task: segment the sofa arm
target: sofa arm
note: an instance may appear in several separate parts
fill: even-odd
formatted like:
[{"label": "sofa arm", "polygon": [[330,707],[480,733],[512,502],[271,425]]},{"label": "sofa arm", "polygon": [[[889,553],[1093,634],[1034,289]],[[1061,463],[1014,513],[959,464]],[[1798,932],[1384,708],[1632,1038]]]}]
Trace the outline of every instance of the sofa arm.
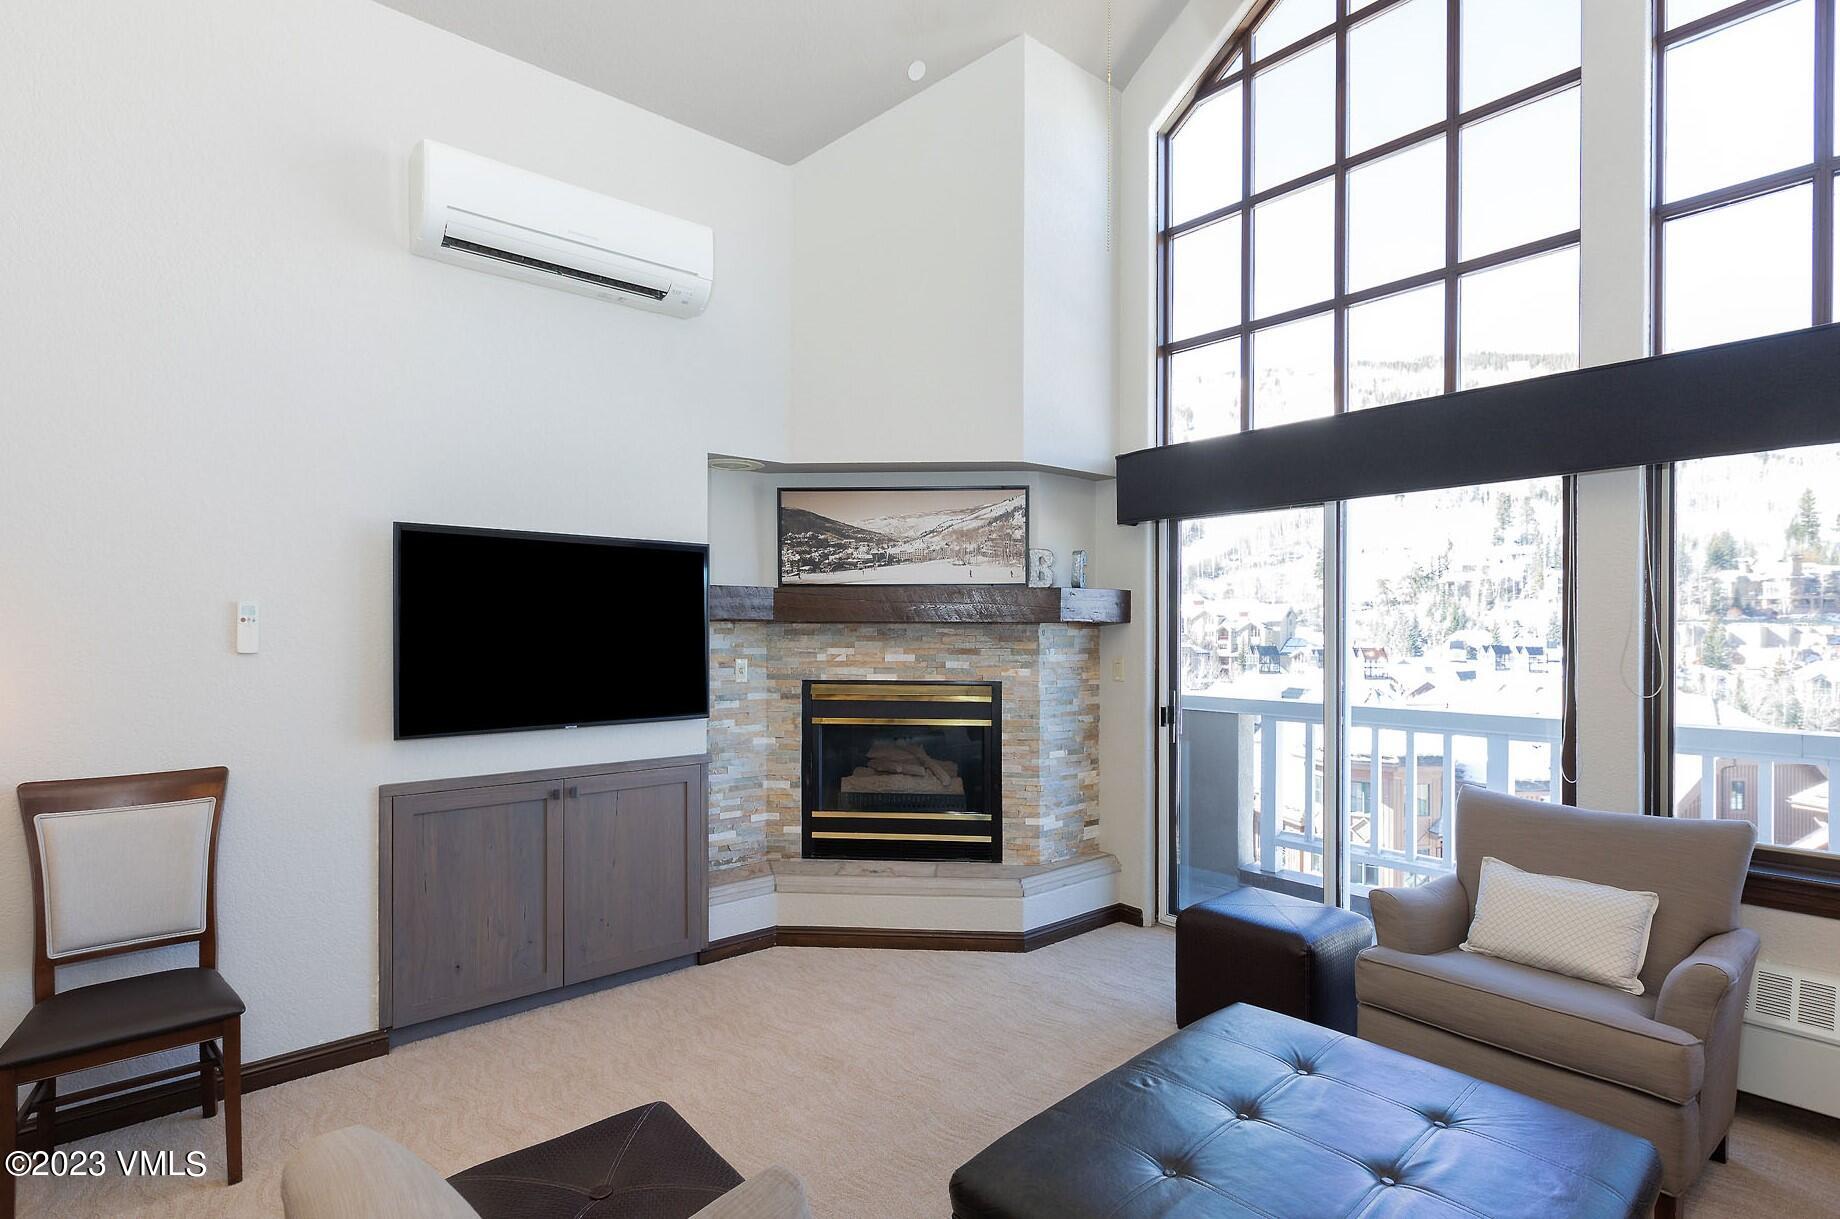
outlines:
[{"label": "sofa arm", "polygon": [[1417,955],[1433,954],[1454,948],[1465,939],[1470,918],[1467,893],[1455,875],[1444,875],[1422,886],[1407,888],[1373,889],[1368,896],[1379,946]]},{"label": "sofa arm", "polygon": [[798,1177],[781,1167],[773,1166],[751,1177],[694,1214],[691,1219],[812,1219],[802,1184]]},{"label": "sofa arm", "polygon": [[1709,938],[1671,970],[1660,987],[1655,1014],[1656,1021],[1687,1032],[1703,1041],[1710,1039],[1719,1009],[1732,993],[1746,985],[1760,950],[1760,937],[1750,929],[1740,928]]},{"label": "sofa arm", "polygon": [[285,1219],[479,1219],[478,1214],[444,1178],[410,1151],[380,1133],[362,1126],[350,1126],[318,1136],[296,1151],[283,1170],[280,1191]]}]

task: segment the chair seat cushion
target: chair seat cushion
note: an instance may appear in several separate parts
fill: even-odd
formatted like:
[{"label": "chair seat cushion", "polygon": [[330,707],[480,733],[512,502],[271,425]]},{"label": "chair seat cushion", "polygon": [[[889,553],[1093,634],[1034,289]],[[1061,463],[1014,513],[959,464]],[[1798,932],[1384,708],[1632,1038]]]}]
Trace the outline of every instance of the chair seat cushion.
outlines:
[{"label": "chair seat cushion", "polygon": [[1375,946],[1362,954],[1355,971],[1360,1002],[1465,1038],[1681,1104],[1700,1094],[1704,1072],[1704,1044],[1687,1032],[1653,1020],[1654,999],[1519,964],[1455,950],[1421,956]]},{"label": "chair seat cushion", "polygon": [[484,1163],[450,1177],[449,1182],[484,1219],[610,1219],[615,1215],[635,1219],[686,1219],[741,1183],[742,1178],[669,1104],[655,1102]]},{"label": "chair seat cushion", "polygon": [[191,967],[137,975],[75,988],[54,995],[34,1005],[0,1049],[0,1068],[18,1068],[97,1050],[241,1015],[245,1009],[243,1001],[215,969]]}]

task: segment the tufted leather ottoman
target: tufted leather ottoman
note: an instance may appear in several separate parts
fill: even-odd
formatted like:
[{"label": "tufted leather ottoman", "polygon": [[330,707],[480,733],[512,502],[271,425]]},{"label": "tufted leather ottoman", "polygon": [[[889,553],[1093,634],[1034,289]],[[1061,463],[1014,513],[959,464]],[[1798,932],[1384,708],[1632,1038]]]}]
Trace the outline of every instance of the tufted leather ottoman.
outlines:
[{"label": "tufted leather ottoman", "polygon": [[742,1177],[666,1103],[655,1102],[481,1164],[450,1177],[449,1182],[484,1219],[685,1219],[741,1183]]},{"label": "tufted leather ottoman", "polygon": [[1248,886],[1182,910],[1177,916],[1176,1000],[1178,1028],[1239,1001],[1249,1003],[1352,1034],[1356,1031],[1355,963],[1359,953],[1373,943],[1372,925],[1358,914],[1310,900]]},{"label": "tufted leather ottoman", "polygon": [[1530,1098],[1293,1018],[1240,1003],[1201,1019],[1005,1135],[959,1169],[950,1185],[956,1219],[1060,1219],[1224,1216],[1271,1219],[1477,1219],[1645,1219],[1657,1196],[1661,1161],[1649,1142]]}]

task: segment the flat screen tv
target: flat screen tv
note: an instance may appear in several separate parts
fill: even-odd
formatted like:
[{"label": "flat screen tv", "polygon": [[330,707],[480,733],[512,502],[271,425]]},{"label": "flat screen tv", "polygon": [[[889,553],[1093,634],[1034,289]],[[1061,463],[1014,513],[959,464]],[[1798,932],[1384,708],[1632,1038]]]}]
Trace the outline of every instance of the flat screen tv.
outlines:
[{"label": "flat screen tv", "polygon": [[394,705],[396,739],[403,739],[694,718],[709,714],[706,545],[398,523],[395,527]]}]

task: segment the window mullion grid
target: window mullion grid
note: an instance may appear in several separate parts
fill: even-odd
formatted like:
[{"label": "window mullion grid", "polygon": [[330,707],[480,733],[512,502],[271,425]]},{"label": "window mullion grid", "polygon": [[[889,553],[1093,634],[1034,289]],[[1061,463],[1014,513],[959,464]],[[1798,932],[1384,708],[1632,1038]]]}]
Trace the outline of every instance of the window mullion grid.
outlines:
[{"label": "window mullion grid", "polygon": [[1157,348],[1154,371],[1155,417],[1154,421],[1155,443],[1162,445],[1171,442],[1170,397],[1172,356],[1168,349],[1171,336],[1173,289],[1173,238],[1169,232],[1172,176],[1170,139],[1166,136],[1156,142],[1159,231],[1156,243],[1156,328]]},{"label": "window mullion grid", "polygon": [[1332,297],[1335,303],[1331,311],[1332,329],[1333,413],[1346,413],[1348,394],[1347,308],[1345,302],[1347,287],[1347,135],[1349,123],[1348,57],[1349,29],[1347,22],[1348,0],[1337,0],[1337,31],[1335,37],[1335,105]]},{"label": "window mullion grid", "polygon": [[1457,366],[1459,354],[1458,267],[1460,226],[1460,168],[1459,157],[1461,0],[1447,0],[1446,48],[1445,183],[1445,290],[1443,306],[1443,389],[1447,394],[1457,389]]},{"label": "window mullion grid", "polygon": [[1834,186],[1835,58],[1834,54],[1835,0],[1816,0],[1814,28],[1815,54],[1813,189],[1812,211],[1813,235],[1813,323],[1819,325],[1833,321],[1834,213]]},{"label": "window mullion grid", "polygon": [[1253,211],[1251,201],[1255,149],[1253,137],[1256,90],[1253,86],[1251,37],[1248,33],[1246,49],[1247,66],[1241,104],[1242,118],[1240,201],[1242,205],[1240,225],[1240,323],[1239,430],[1244,432],[1252,429],[1252,335],[1250,327],[1252,313],[1253,251],[1252,237]]}]

